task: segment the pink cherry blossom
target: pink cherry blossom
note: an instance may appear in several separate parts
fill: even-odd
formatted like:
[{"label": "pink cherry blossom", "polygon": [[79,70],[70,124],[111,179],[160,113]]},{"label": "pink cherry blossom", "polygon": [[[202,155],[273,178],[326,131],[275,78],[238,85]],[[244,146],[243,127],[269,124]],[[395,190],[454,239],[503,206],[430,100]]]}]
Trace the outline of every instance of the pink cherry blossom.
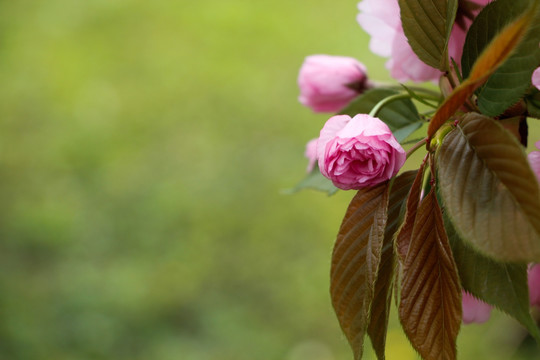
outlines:
[{"label": "pink cherry blossom", "polygon": [[[402,82],[410,80],[417,82],[430,81],[435,81],[440,77],[441,72],[423,63],[415,54],[409,44],[403,30],[400,17],[400,11],[398,0],[363,0],[358,5],[360,12],[357,19],[362,28],[371,36],[370,49],[375,54],[389,58],[386,65],[394,79]],[[472,21],[459,12],[452,30],[448,46],[449,56],[459,63],[461,58],[462,50],[467,31]],[[468,0],[478,5],[484,6],[491,0]],[[476,15],[479,10],[474,10],[471,15]]]},{"label": "pink cherry blossom", "polygon": [[531,80],[533,85],[539,90],[540,90],[540,67],[539,67],[533,72],[532,77],[532,79]]},{"label": "pink cherry blossom", "polygon": [[529,298],[531,306],[535,306],[540,307],[540,264],[530,265],[528,272],[528,278]]},{"label": "pink cherry blossom", "polygon": [[[539,182],[540,182],[540,151],[533,151],[528,154],[528,161],[531,168],[535,174]],[[535,143],[535,145],[539,150],[540,148],[540,141],[539,141]]]},{"label": "pink cherry blossom", "polygon": [[298,83],[300,90],[299,101],[304,105],[309,107],[316,112],[335,112],[340,110],[347,105],[354,98],[366,89],[369,85],[365,66],[355,59],[350,57],[323,55],[313,55],[306,58],[300,70],[298,78]]},{"label": "pink cherry blossom", "polygon": [[309,173],[313,170],[315,165],[317,161],[317,138],[311,140],[306,144],[305,155],[304,153],[305,156],[308,160],[307,172]]},{"label": "pink cherry blossom", "polygon": [[406,153],[397,141],[386,124],[379,119],[365,114],[360,114],[351,119],[348,115],[338,115],[329,119],[321,130],[317,145],[317,154],[319,167],[322,174],[333,182],[335,186],[343,190],[356,189],[376,185],[395,176],[406,160]]},{"label": "pink cherry blossom", "polygon": [[[540,307],[540,264],[533,264],[529,266],[528,275],[528,282],[530,303],[532,306],[536,306]],[[539,182],[540,180],[540,151],[533,151],[528,154],[528,161]],[[540,140],[534,144],[540,150]]]},{"label": "pink cherry blossom", "polygon": [[476,298],[470,294],[462,290],[462,319],[464,324],[477,323],[482,323],[486,322],[489,318],[491,313],[492,307],[484,302]]}]

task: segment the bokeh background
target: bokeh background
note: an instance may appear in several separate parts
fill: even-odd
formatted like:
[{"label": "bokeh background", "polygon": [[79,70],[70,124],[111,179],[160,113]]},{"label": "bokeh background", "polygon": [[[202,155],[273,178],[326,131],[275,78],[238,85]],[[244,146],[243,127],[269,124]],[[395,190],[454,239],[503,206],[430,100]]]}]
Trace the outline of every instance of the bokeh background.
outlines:
[{"label": "bokeh background", "polygon": [[[173,1],[168,0],[0,1],[0,360],[128,359],[163,360],[327,360],[352,359],[332,311],[328,291],[330,255],[335,234],[352,193],[343,191],[332,197],[308,190],[291,196],[283,193],[303,177],[307,163],[303,156],[305,142],[316,136],[327,116],[314,114],[297,103],[296,74],[305,56],[316,53],[355,56],[366,64],[373,79],[389,80],[383,60],[368,53],[368,39],[356,23],[356,1],[313,0],[309,2],[232,0]],[[524,335],[513,321],[495,311],[488,324],[464,327],[459,341],[462,359],[516,359],[514,345]],[[388,359],[417,359],[398,326],[394,311],[388,342]],[[366,359],[374,358],[368,346]]]}]

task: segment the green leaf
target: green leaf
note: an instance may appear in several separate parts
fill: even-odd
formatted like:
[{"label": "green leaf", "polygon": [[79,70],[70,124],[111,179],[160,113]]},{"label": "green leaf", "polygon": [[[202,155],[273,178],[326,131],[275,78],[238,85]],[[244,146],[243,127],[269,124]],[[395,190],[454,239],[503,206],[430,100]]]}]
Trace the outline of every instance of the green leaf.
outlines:
[{"label": "green leaf", "polygon": [[539,91],[535,89],[531,95],[525,99],[527,105],[527,109],[529,116],[539,119],[540,119],[540,91]]},{"label": "green leaf", "polygon": [[393,237],[399,225],[400,219],[400,211],[408,193],[417,172],[415,171],[408,171],[397,177],[392,184],[388,206],[388,218],[385,231],[380,262],[374,289],[374,296],[370,312],[370,321],[367,332],[371,339],[372,344],[379,360],[385,359],[385,347],[392,293],[392,286],[394,277],[395,261],[395,257]]},{"label": "green leaf", "polygon": [[[491,76],[478,93],[478,105],[481,112],[489,116],[498,116],[521,99],[529,88],[532,73],[540,64],[540,49],[538,45],[540,41],[540,12],[537,11],[528,32],[512,54]],[[498,0],[487,5],[477,17],[471,26],[467,36],[462,57],[462,65],[464,76],[468,76],[471,66],[492,38],[514,19],[526,12],[532,2],[525,0]]]},{"label": "green leaf", "polygon": [[[411,97],[413,99],[414,99],[419,102],[430,107],[434,107],[438,106],[432,103],[431,103],[415,93],[416,92],[403,84],[400,84],[407,92]],[[440,100],[441,101],[442,100],[442,96]]]},{"label": "green leaf", "polygon": [[[420,117],[416,108],[410,99],[400,99],[392,102],[382,108],[377,117],[387,124],[398,141],[400,143],[421,126],[423,122]],[[357,98],[348,106],[339,113],[353,117],[358,114],[368,114],[376,104],[388,97],[400,93],[394,90],[379,88],[369,90]]]},{"label": "green leaf", "polygon": [[441,211],[438,205],[433,187],[428,195],[422,200],[417,210],[409,248],[403,267],[403,273],[399,311],[400,320],[406,334],[413,346],[424,359],[456,359],[456,341],[462,320],[461,303],[461,289],[457,269],[454,261],[445,230]]},{"label": "green leaf", "polygon": [[493,38],[475,61],[469,74],[465,81],[455,88],[439,108],[431,120],[428,127],[428,137],[432,138],[441,126],[451,118],[455,113],[479,87],[487,81],[490,75],[494,73],[506,60],[520,43],[530,26],[536,12],[536,7],[531,7],[527,12],[506,26]]},{"label": "green leaf", "polygon": [[428,65],[445,71],[448,63],[447,49],[448,41],[457,10],[458,4],[458,0],[399,0],[402,24],[404,32],[412,49],[421,60]]},{"label": "green leaf", "polygon": [[342,329],[346,336],[353,350],[356,359],[362,359],[364,338],[370,321],[371,306],[374,296],[375,286],[385,234],[389,196],[389,182],[377,186],[360,190],[350,203],[340,228],[332,255],[330,290],[332,303]]},{"label": "green leaf", "polygon": [[319,169],[317,164],[312,171],[301,181],[297,185],[290,189],[287,189],[283,191],[286,194],[292,194],[304,189],[311,189],[323,192],[326,192],[329,196],[335,194],[339,189],[333,185],[332,181],[322,175]]},{"label": "green leaf", "polygon": [[495,121],[485,116],[474,113],[468,113],[462,117],[457,128],[447,134],[437,152],[438,177],[440,193],[446,210],[460,236],[482,253],[500,261],[515,262],[540,262],[540,192],[537,180],[528,164],[526,155],[518,141]]},{"label": "green leaf", "polygon": [[463,289],[470,293],[477,298],[489,304],[506,313],[521,323],[536,339],[540,341],[540,333],[529,311],[529,301],[526,264],[515,264],[498,262],[478,252],[460,238],[449,218],[444,216],[445,229],[448,235],[460,277]]}]

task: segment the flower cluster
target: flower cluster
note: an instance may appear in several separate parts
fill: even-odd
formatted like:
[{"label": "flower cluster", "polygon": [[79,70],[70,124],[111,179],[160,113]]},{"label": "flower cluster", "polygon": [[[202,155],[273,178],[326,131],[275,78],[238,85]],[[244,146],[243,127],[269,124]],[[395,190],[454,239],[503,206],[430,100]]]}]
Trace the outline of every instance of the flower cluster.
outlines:
[{"label": "flower cluster", "polygon": [[[527,146],[528,119],[540,118],[540,25],[540,5],[526,0],[461,0],[452,3],[444,1],[420,5],[411,0],[364,0],[358,4],[357,22],[371,37],[370,52],[387,58],[386,67],[393,79],[406,85],[385,85],[370,80],[365,66],[358,60],[346,56],[314,55],[306,57],[298,75],[299,102],[316,112],[332,113],[316,137],[306,144],[308,178],[299,187],[318,187],[330,193],[329,186],[344,190],[358,190],[347,211],[338,235],[332,260],[331,293],[337,316],[357,358],[361,358],[367,323],[373,314],[372,304],[389,298],[393,286],[386,287],[382,299],[365,279],[396,283],[400,290],[399,316],[408,339],[423,358],[454,358],[459,323],[481,323],[488,320],[494,306],[520,321],[540,341],[540,331],[531,326],[534,322],[523,318],[525,298],[532,307],[540,306],[540,150],[525,156],[522,146]],[[424,147],[427,152],[418,170],[406,171],[402,168],[410,154]],[[486,287],[522,289],[510,300]],[[371,338],[378,358],[384,358],[384,339]],[[396,261],[399,276],[378,266]],[[439,91],[413,84],[422,82],[439,83]],[[407,139],[425,131],[427,135],[415,140]],[[490,273],[489,284],[481,277]],[[401,146],[412,144],[407,151]]]}]

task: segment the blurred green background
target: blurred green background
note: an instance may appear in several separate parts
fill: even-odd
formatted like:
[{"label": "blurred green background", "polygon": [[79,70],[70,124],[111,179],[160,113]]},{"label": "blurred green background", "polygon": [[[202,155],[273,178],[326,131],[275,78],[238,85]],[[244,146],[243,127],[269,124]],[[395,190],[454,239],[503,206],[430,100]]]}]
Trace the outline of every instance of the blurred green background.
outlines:
[{"label": "blurred green background", "polygon": [[[308,191],[292,196],[282,194],[304,176],[306,161],[303,156],[305,142],[316,136],[327,115],[315,115],[297,103],[296,74],[305,56],[316,53],[355,56],[366,64],[373,79],[389,80],[383,60],[368,53],[367,38],[356,23],[356,1],[317,0],[308,3],[287,1],[49,0],[45,1],[0,1],[0,359],[62,359],[240,360],[249,359],[324,360],[351,359],[351,354],[332,312],[328,291],[329,262],[334,237],[352,192],[342,192],[333,197]],[[496,312],[487,324],[462,329],[460,358],[509,359],[520,330],[512,321]],[[417,359],[398,327],[394,312],[389,337],[388,359]],[[366,358],[374,358],[368,348]]]}]

